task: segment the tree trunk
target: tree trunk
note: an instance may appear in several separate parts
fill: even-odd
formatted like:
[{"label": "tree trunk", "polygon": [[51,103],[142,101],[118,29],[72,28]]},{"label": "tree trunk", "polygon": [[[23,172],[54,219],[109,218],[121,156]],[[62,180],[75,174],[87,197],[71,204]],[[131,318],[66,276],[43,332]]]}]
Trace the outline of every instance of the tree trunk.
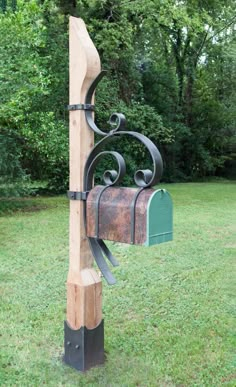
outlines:
[{"label": "tree trunk", "polygon": [[185,102],[186,112],[186,125],[190,127],[194,126],[193,125],[193,114],[192,110],[193,106],[193,92],[194,80],[195,78],[193,72],[194,71],[195,73],[195,69],[193,70],[191,68],[190,73],[187,79],[187,83],[185,96],[186,96]]}]

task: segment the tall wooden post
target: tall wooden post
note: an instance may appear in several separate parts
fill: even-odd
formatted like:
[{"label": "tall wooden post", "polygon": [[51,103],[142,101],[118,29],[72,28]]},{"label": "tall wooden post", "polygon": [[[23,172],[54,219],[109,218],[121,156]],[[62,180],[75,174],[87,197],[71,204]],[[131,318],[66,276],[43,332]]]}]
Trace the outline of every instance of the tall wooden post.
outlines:
[{"label": "tall wooden post", "polygon": [[[67,320],[65,324],[65,354],[64,359],[66,363],[79,370],[83,371],[95,365],[103,363],[104,359],[104,337],[102,315],[102,286],[101,279],[93,268],[93,258],[84,229],[83,212],[84,201],[80,200],[70,200],[70,255],[69,270],[67,282]],[[84,104],[87,91],[92,82],[100,72],[100,59],[97,51],[87,31],[83,20],[70,16],[69,34],[70,80],[70,105],[79,104]],[[70,115],[70,191],[77,192],[83,192],[83,176],[84,166],[88,155],[94,144],[94,135],[87,124],[84,110],[71,110]]]}]

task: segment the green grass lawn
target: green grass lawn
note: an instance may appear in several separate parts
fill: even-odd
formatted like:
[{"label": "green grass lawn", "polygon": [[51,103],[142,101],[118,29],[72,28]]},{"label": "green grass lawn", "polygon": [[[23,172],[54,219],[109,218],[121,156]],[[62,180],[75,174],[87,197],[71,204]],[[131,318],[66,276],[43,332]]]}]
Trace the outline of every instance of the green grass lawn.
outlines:
[{"label": "green grass lawn", "polygon": [[103,309],[105,324],[105,346],[107,358],[105,365],[91,370],[85,374],[81,374],[62,363],[63,345],[63,323],[66,311],[66,281],[68,266],[68,200],[63,197],[26,199],[15,202],[0,203],[0,292],[1,298],[0,321],[0,385],[5,386],[161,386],[236,386],[236,376],[234,351],[235,347],[235,315],[236,201],[236,185],[228,182],[221,183],[177,184],[163,186],[171,193],[174,203],[174,241],[149,248],[110,243],[111,249],[119,260],[121,266],[112,269],[118,284],[114,286],[103,285]]}]

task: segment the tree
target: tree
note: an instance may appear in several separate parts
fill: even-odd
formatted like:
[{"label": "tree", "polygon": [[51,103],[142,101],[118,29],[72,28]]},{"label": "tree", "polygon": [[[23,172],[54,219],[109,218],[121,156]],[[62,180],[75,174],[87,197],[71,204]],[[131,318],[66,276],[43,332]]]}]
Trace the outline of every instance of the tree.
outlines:
[{"label": "tree", "polygon": [[[48,179],[52,182],[56,181],[56,189],[67,185],[68,165],[68,132],[64,111],[67,98],[64,94],[64,87],[68,79],[66,68],[67,59],[55,44],[60,45],[67,41],[65,32],[55,40],[45,22],[45,13],[49,5],[39,6],[37,1],[32,0],[28,2],[18,1],[18,12],[0,15],[0,32],[2,37],[0,47],[0,78],[2,86],[0,92],[1,103],[0,110],[0,130],[3,137],[6,132],[10,133],[12,143],[15,142],[15,146],[21,149],[17,152],[21,169],[33,178]],[[57,23],[57,28],[64,24],[64,20],[58,14]],[[55,11],[55,7],[51,6],[50,11],[51,19]],[[2,141],[2,147],[8,142]],[[47,43],[50,36],[50,45]],[[63,46],[64,53],[67,48]],[[57,170],[61,165],[60,172]]]},{"label": "tree", "polygon": [[[96,93],[96,119],[102,128],[106,128],[109,114],[118,110],[126,114],[128,129],[140,131],[150,137],[160,148],[165,164],[165,179],[169,181],[200,178],[212,174],[222,174],[225,163],[229,165],[234,153],[235,115],[235,41],[233,9],[234,1],[207,0],[169,0],[164,2],[160,0],[133,1],[103,0],[37,0],[18,0],[17,12],[0,13],[0,80],[2,86],[0,90],[0,138],[1,144],[0,165],[4,165],[7,156],[9,167],[15,173],[3,172],[12,177],[27,174],[33,179],[45,179],[56,192],[66,190],[68,179],[68,114],[65,110],[68,100],[68,18],[70,14],[82,17],[99,52],[103,66],[109,72]],[[124,140],[120,144],[120,151],[128,157],[135,155],[130,167],[147,163],[146,155],[137,143],[130,143]],[[14,166],[13,158],[8,157],[7,146],[16,157],[18,167]]]},{"label": "tree", "polygon": [[[214,1],[172,1],[166,2],[153,1],[142,3],[133,2],[126,5],[133,19],[135,14],[137,22],[138,36],[141,42],[137,45],[142,61],[144,93],[145,100],[157,109],[158,113],[163,115],[164,124],[173,128],[175,133],[175,143],[166,148],[167,160],[167,165],[172,165],[172,176],[178,171],[179,176],[191,178],[215,172],[218,166],[223,164],[224,155],[223,146],[221,149],[222,157],[216,157],[213,143],[208,141],[210,131],[212,136],[218,128],[212,120],[208,120],[204,128],[199,121],[196,106],[206,111],[204,104],[198,104],[198,93],[199,79],[207,72],[208,57],[212,51],[229,43],[233,37],[233,24],[236,19],[232,17],[233,1],[222,2]],[[224,116],[217,99],[218,95],[212,96],[212,102],[215,107],[215,115]],[[226,121],[221,121],[221,136],[228,126]],[[208,84],[209,79],[205,78],[204,87]],[[220,61],[220,56],[216,62]],[[221,80],[224,81],[223,74]]]}]

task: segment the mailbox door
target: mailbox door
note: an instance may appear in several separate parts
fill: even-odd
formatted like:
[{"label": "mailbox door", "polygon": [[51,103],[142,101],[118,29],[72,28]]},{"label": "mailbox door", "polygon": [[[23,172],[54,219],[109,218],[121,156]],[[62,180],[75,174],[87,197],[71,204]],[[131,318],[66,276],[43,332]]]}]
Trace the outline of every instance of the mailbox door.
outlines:
[{"label": "mailbox door", "polygon": [[170,194],[164,189],[159,189],[153,193],[149,200],[147,208],[147,238],[144,244],[146,246],[150,246],[173,240],[173,209],[172,200]]}]

